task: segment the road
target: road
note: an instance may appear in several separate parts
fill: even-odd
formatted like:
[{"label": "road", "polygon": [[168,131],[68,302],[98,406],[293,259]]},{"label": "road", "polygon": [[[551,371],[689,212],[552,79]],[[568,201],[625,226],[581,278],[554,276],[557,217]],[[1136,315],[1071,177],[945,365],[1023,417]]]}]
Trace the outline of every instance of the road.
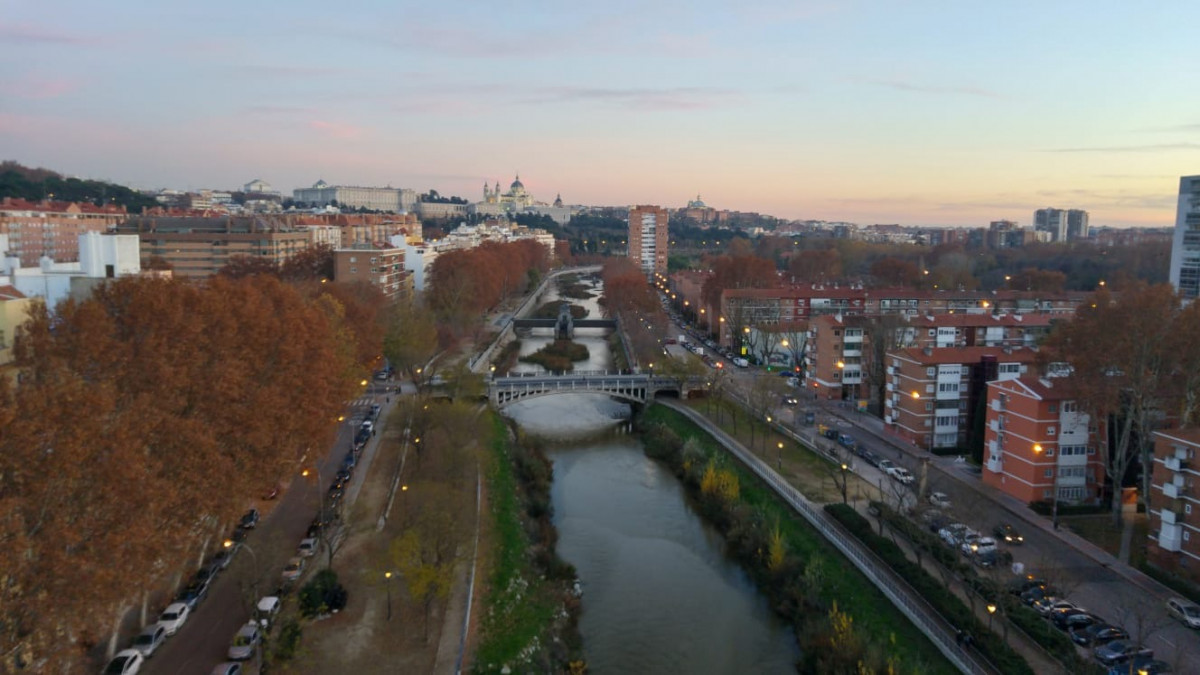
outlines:
[{"label": "road", "polygon": [[[280,573],[304,536],[332,479],[339,469],[360,422],[373,402],[385,403],[387,384],[371,382],[363,395],[349,404],[345,421],[340,423],[336,440],[319,461],[320,484],[297,477],[277,501],[269,506],[270,510],[247,536],[244,545],[226,570],[213,581],[207,596],[197,606],[194,613],[176,635],[167,640],[141,672],[151,675],[208,675],[214,666],[226,660],[226,652],[236,631],[249,620],[251,609],[258,598],[272,593],[281,583]],[[379,435],[365,449],[350,486],[361,483],[363,472],[368,470]],[[346,501],[350,502],[356,491],[352,488],[347,491]]]},{"label": "road", "polygon": [[[1154,650],[1156,657],[1174,665],[1174,672],[1200,672],[1200,666],[1192,666],[1200,656],[1200,634],[1167,616],[1164,602],[1176,594],[1139,574],[1126,575],[1114,570],[1115,558],[1091,545],[1072,543],[1073,534],[1052,531],[1046,519],[983,484],[978,469],[949,457],[936,457],[888,437],[883,430],[881,420],[853,410],[836,401],[815,400],[813,393],[793,389],[801,400],[798,406],[780,404],[771,411],[772,418],[797,431],[803,430],[804,413],[813,412],[817,422],[833,426],[854,436],[859,445],[912,471],[919,479],[913,487],[914,499],[925,475],[924,495],[938,490],[951,498],[950,516],[989,536],[997,523],[1011,522],[1026,539],[1022,546],[1009,547],[1015,561],[1023,563],[1027,572],[1046,577],[1062,590],[1065,598],[1120,626]],[[756,368],[737,368],[715,351],[705,348],[705,353],[721,363],[736,390],[744,397],[757,378],[779,376]],[[852,468],[871,484],[881,484],[880,471],[860,460]],[[669,328],[668,337],[686,334],[695,345],[700,335],[675,321]],[[687,350],[669,345],[665,347],[672,356],[685,357]],[[893,493],[892,480],[882,479],[885,493]]]}]

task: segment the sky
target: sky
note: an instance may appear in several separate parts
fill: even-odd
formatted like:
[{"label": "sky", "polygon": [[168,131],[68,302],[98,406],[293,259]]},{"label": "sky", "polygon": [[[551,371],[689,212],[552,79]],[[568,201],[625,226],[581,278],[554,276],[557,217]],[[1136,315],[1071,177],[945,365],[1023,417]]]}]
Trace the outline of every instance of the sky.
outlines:
[{"label": "sky", "polygon": [[1180,176],[1200,174],[1200,67],[1195,38],[1200,2],[1171,0],[1151,2],[851,0],[609,0],[599,3],[508,0],[504,2],[278,1],[181,3],[159,0],[0,0],[0,158],[143,188],[232,189],[259,177],[285,193],[323,179],[332,184],[388,185],[481,199],[483,181],[507,187],[516,173],[537,199],[589,205],[655,204],[678,208],[699,194],[709,206],[800,219],[979,227],[999,218],[1029,224],[1037,207],[1086,208],[1093,226],[1173,226]]}]

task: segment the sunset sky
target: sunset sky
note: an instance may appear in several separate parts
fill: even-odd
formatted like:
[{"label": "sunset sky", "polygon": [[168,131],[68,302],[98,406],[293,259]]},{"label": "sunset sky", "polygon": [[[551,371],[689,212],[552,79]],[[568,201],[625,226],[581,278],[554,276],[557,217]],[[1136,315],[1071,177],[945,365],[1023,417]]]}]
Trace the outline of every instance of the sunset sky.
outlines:
[{"label": "sunset sky", "polygon": [[710,206],[795,218],[982,226],[998,218],[1029,224],[1037,207],[1085,208],[1097,225],[1172,225],[1180,175],[1200,174],[1200,2],[1119,2],[783,1],[433,2],[225,2],[0,0],[0,158],[145,188],[233,188],[260,177],[286,193],[317,181],[432,189],[478,201],[484,180],[507,187],[515,171],[538,199],[597,205],[644,203],[678,207],[699,193]]}]

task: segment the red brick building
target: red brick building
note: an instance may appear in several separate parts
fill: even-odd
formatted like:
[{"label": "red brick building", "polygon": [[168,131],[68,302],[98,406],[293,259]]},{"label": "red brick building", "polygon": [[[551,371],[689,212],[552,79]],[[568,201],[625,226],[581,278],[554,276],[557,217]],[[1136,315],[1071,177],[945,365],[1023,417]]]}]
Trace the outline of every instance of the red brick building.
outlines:
[{"label": "red brick building", "polygon": [[884,403],[884,417],[885,429],[923,449],[964,447],[968,441],[980,399],[986,396],[988,382],[1018,378],[1030,371],[1035,361],[1036,352],[1029,349],[1002,347],[950,347],[944,348],[906,349],[888,352],[886,356],[886,397]]},{"label": "red brick building", "polygon": [[983,481],[1025,502],[1056,500],[1060,503],[1097,503],[1102,496],[1104,484],[1104,458],[1100,450],[1094,425],[1087,414],[1081,410],[1068,380],[1026,377],[988,382],[983,463]]},{"label": "red brick building", "polygon": [[1200,427],[1154,432],[1154,454],[1148,508],[1150,519],[1150,542],[1148,558],[1162,568],[1200,582],[1200,468],[1197,464],[1197,457],[1200,453]]},{"label": "red brick building", "polygon": [[334,280],[343,283],[362,282],[372,284],[379,288],[389,300],[397,300],[412,297],[413,287],[412,275],[405,270],[405,250],[401,248],[363,246],[356,248],[341,249],[334,251]]},{"label": "red brick building", "polygon": [[41,257],[46,256],[57,262],[73,262],[79,259],[78,236],[90,232],[106,233],[127,217],[125,207],[113,205],[96,206],[92,204],[56,201],[35,202],[7,197],[0,201],[0,234],[8,234],[11,252],[19,257],[23,267],[37,266]]}]

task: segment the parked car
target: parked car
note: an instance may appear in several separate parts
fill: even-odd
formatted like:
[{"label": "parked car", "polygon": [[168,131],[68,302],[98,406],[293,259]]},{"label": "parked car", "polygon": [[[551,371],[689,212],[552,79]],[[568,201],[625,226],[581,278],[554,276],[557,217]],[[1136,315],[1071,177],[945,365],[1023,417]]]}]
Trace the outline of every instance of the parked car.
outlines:
[{"label": "parked car", "polygon": [[278,596],[268,596],[260,599],[256,606],[254,618],[264,629],[268,628],[280,611],[282,604]]},{"label": "parked car", "polygon": [[232,643],[227,653],[227,658],[236,661],[243,661],[252,658],[261,638],[261,632],[257,623],[251,622],[242,626],[235,635]]},{"label": "parked car", "polygon": [[881,459],[876,466],[882,471],[886,473],[897,467],[892,461],[885,459]]},{"label": "parked car", "polygon": [[1170,665],[1164,661],[1155,659],[1151,656],[1138,656],[1108,670],[1108,675],[1163,675],[1171,672]]},{"label": "parked car", "polygon": [[1005,585],[1009,593],[1015,595],[1020,595],[1033,588],[1046,586],[1046,580],[1030,575],[1011,580]]},{"label": "parked car", "polygon": [[1036,602],[1054,594],[1054,589],[1047,586],[1037,586],[1026,591],[1021,594],[1021,599],[1024,604],[1031,606]]},{"label": "parked car", "polygon": [[857,454],[869,464],[873,466],[879,466],[881,459],[871,451],[861,448],[857,450]]},{"label": "parked car", "polygon": [[1098,623],[1102,623],[1102,619],[1094,614],[1085,611],[1081,611],[1077,613],[1068,612],[1055,614],[1052,618],[1056,627],[1064,631],[1069,631],[1090,626]]},{"label": "parked car", "polygon": [[951,523],[949,516],[937,510],[927,510],[921,514],[921,521],[928,527],[931,532],[936,533],[947,525]]},{"label": "parked car", "polygon": [[973,548],[981,538],[981,534],[973,529],[967,529],[959,538],[959,551],[965,555],[971,555],[974,550]]},{"label": "parked car", "polygon": [[223,570],[228,567],[234,556],[241,545],[233,541],[230,546],[223,548],[214,554],[210,564]]},{"label": "parked car", "polygon": [[227,662],[215,666],[209,675],[242,675],[242,668],[240,663],[232,662]]},{"label": "parked car", "polygon": [[1093,652],[1095,659],[1103,665],[1110,666],[1123,663],[1133,658],[1147,657],[1152,658],[1154,654],[1152,649],[1140,647],[1127,640],[1114,640],[1096,648]]},{"label": "parked car", "polygon": [[312,522],[306,531],[306,538],[314,538],[319,537],[324,525],[324,523],[320,521],[319,518]]},{"label": "parked car", "polygon": [[131,644],[131,648],[135,649],[147,658],[151,657],[154,653],[162,644],[166,637],[166,629],[157,623],[145,627],[133,640]]},{"label": "parked car", "polygon": [[916,481],[915,476],[905,468],[901,467],[894,467],[888,474],[895,480],[905,485],[910,485]]},{"label": "parked car", "polygon": [[1008,544],[1017,545],[1023,544],[1023,538],[1011,524],[1005,523],[999,523],[993,529],[993,535],[998,539],[1003,541]]},{"label": "parked car", "polygon": [[378,404],[373,404],[370,409],[370,416],[372,420],[377,420],[381,413],[381,406]]},{"label": "parked car", "polygon": [[108,663],[104,670],[102,671],[103,675],[136,675],[140,670],[145,661],[145,659],[139,651],[135,649],[126,649],[118,652]]},{"label": "parked car", "polygon": [[745,368],[749,367],[749,363],[747,359],[739,357],[736,357],[731,360],[735,366],[741,368]]},{"label": "parked car", "polygon": [[239,526],[243,529],[254,529],[259,521],[260,515],[258,510],[252,507],[241,519]]},{"label": "parked car", "polygon": [[1053,597],[1048,597],[1033,603],[1033,609],[1043,616],[1048,618],[1053,611],[1060,609],[1077,607],[1073,603],[1067,600]]},{"label": "parked car", "polygon": [[938,508],[950,508],[952,503],[948,495],[942,492],[933,492],[928,495],[928,500],[930,504]]},{"label": "parked car", "polygon": [[942,541],[948,545],[954,547],[960,545],[961,537],[970,529],[965,524],[959,523],[950,523],[937,532]]},{"label": "parked car", "polygon": [[297,550],[298,556],[305,558],[313,556],[316,552],[318,545],[318,540],[314,538],[305,538],[300,543]]},{"label": "parked car", "polygon": [[1084,646],[1100,645],[1115,640],[1123,640],[1129,637],[1128,633],[1121,628],[1107,623],[1099,622],[1085,628],[1070,631],[1070,636],[1075,643]]},{"label": "parked car", "polygon": [[1013,557],[1011,553],[994,548],[992,549],[975,555],[972,560],[977,565],[984,568],[1003,567],[1011,566],[1013,562]]},{"label": "parked car", "polygon": [[360,428],[370,434],[372,434],[374,430],[374,426],[373,422],[369,419],[362,421]]},{"label": "parked car", "polygon": [[282,578],[286,581],[295,581],[300,577],[304,570],[305,562],[303,558],[298,557],[294,557],[289,560],[282,573]]},{"label": "parked car", "polygon": [[997,548],[996,540],[990,537],[981,536],[969,545],[969,550],[971,555],[977,555],[993,553]]},{"label": "parked car", "polygon": [[180,591],[175,600],[188,605],[189,609],[193,609],[206,595],[208,588],[207,584],[193,582]]},{"label": "parked car", "polygon": [[167,636],[174,636],[178,631],[186,622],[190,614],[190,607],[185,603],[178,602],[168,605],[160,615],[157,623],[164,628]]},{"label": "parked car", "polygon": [[1194,603],[1180,598],[1172,598],[1166,602],[1168,614],[1190,628],[1200,628],[1200,607]]}]

